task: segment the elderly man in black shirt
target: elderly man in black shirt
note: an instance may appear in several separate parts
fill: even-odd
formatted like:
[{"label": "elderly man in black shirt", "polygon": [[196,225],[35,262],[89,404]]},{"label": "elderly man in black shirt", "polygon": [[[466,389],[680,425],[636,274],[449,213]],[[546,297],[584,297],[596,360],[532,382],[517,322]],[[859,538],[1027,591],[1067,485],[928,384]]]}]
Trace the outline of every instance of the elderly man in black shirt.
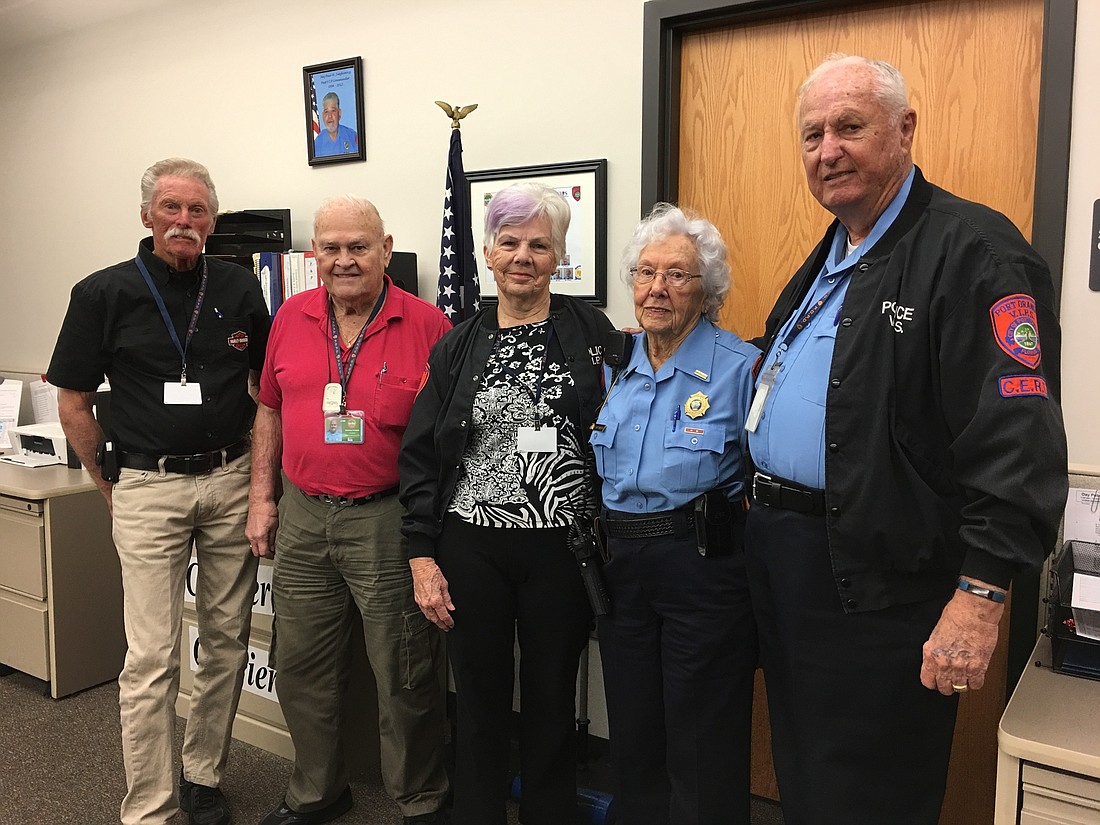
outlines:
[{"label": "elderly man in black shirt", "polygon": [[[140,242],[136,257],[90,275],[75,286],[48,372],[49,381],[59,387],[59,413],[67,439],[93,477],[112,512],[114,541],[121,561],[128,652],[119,682],[123,748],[128,790],[119,814],[123,825],[163,825],[182,807],[193,825],[224,825],[230,817],[220,786],[246,662],[257,559],[249,552],[245,533],[250,468],[249,433],[256,406],[249,393],[261,368],[270,322],[257,279],[241,267],[204,256],[201,251],[217,217],[217,194],[207,169],[194,161],[174,157],[152,165],[141,179],[141,219],[153,236]],[[181,620],[185,573],[193,547],[198,559],[197,611],[200,649],[182,755],[183,766],[178,798],[172,777],[172,745],[179,677]],[[106,375],[112,388],[109,432],[103,434],[93,414],[94,393]]]}]

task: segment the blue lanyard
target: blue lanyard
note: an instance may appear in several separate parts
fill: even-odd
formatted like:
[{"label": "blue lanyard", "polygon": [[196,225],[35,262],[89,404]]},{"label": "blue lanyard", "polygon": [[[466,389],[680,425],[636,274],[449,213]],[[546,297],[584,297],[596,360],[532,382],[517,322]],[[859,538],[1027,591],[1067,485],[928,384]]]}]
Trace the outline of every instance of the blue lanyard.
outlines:
[{"label": "blue lanyard", "polygon": [[163,299],[155,285],[148,270],[139,256],[134,259],[137,266],[153,295],[165,325],[182,361],[181,384],[186,384],[187,365],[186,360],[186,351],[197,327],[197,322],[205,294],[208,282],[208,269],[206,259],[203,257],[200,284],[194,309],[187,329],[185,342],[181,344]]},{"label": "blue lanyard", "polygon": [[849,275],[851,270],[849,270],[840,275],[836,283],[817,301],[805,310],[790,329],[776,349],[776,355],[773,367],[780,363],[782,355],[789,350],[790,346],[797,337],[809,324],[825,305],[835,290],[841,286]]},{"label": "blue lanyard", "polygon": [[389,285],[383,280],[382,290],[367,320],[360,329],[350,353],[346,367],[341,357],[339,329],[331,297],[328,303],[328,311],[335,358],[341,389],[340,414],[346,413],[347,387],[366,331],[379,312],[384,303]]}]

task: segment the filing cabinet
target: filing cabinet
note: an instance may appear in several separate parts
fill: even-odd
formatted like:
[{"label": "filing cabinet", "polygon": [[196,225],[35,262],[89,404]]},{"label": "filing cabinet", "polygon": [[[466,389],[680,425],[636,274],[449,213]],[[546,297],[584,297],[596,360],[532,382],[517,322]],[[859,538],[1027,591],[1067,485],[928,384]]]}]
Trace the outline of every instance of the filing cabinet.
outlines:
[{"label": "filing cabinet", "polygon": [[0,663],[48,682],[54,699],[117,678],[127,649],[123,629],[121,571],[111,538],[111,522],[105,502],[86,472],[59,466],[28,468],[4,464],[0,466]]},{"label": "filing cabinet", "polygon": [[1040,664],[1026,668],[999,724],[995,825],[1094,825],[1100,821],[1100,731],[1100,682],[1053,671],[1050,638],[1044,635],[1036,643],[1032,661]]}]

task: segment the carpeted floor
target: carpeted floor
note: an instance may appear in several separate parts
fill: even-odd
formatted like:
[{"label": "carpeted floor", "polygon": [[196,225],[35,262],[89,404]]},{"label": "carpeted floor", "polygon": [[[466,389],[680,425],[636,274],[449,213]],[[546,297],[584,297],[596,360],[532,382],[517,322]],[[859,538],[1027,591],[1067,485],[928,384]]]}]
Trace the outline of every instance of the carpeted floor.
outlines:
[{"label": "carpeted floor", "polygon": [[[111,825],[118,822],[118,805],[126,789],[121,753],[116,684],[110,683],[55,701],[48,696],[46,683],[17,672],[0,679],[0,825]],[[233,741],[223,787],[231,806],[234,825],[254,825],[281,801],[291,769],[291,762],[245,743]],[[380,786],[353,782],[352,788],[356,804],[351,812],[337,821],[338,825],[389,825],[402,822],[399,811]],[[754,800],[753,825],[783,825],[778,805]],[[508,824],[518,825],[518,806],[508,803]],[[598,771],[581,780],[581,784],[598,787]],[[177,727],[177,760],[182,737],[182,719]],[[172,824],[185,825],[186,817],[179,813]]]}]

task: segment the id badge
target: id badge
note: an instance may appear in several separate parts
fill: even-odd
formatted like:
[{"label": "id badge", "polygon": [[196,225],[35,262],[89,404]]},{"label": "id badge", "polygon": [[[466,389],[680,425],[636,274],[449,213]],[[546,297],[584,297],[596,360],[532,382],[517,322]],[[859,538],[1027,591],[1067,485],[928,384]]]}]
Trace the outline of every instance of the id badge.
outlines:
[{"label": "id badge", "polygon": [[544,426],[540,428],[525,426],[519,426],[517,432],[517,453],[546,453],[555,454],[557,450],[557,428],[552,426]]},{"label": "id badge", "polygon": [[324,443],[329,444],[360,444],[364,442],[363,411],[348,411],[344,414],[325,414],[324,419]]},{"label": "id badge", "polygon": [[745,430],[751,433],[756,431],[762,416],[766,400],[775,382],[777,375],[783,366],[777,359],[772,365],[765,370],[761,376],[759,385],[754,396],[746,421]]},{"label": "id badge", "polygon": [[202,405],[201,385],[196,382],[189,382],[185,384],[178,382],[164,382],[163,401],[165,405]]}]

